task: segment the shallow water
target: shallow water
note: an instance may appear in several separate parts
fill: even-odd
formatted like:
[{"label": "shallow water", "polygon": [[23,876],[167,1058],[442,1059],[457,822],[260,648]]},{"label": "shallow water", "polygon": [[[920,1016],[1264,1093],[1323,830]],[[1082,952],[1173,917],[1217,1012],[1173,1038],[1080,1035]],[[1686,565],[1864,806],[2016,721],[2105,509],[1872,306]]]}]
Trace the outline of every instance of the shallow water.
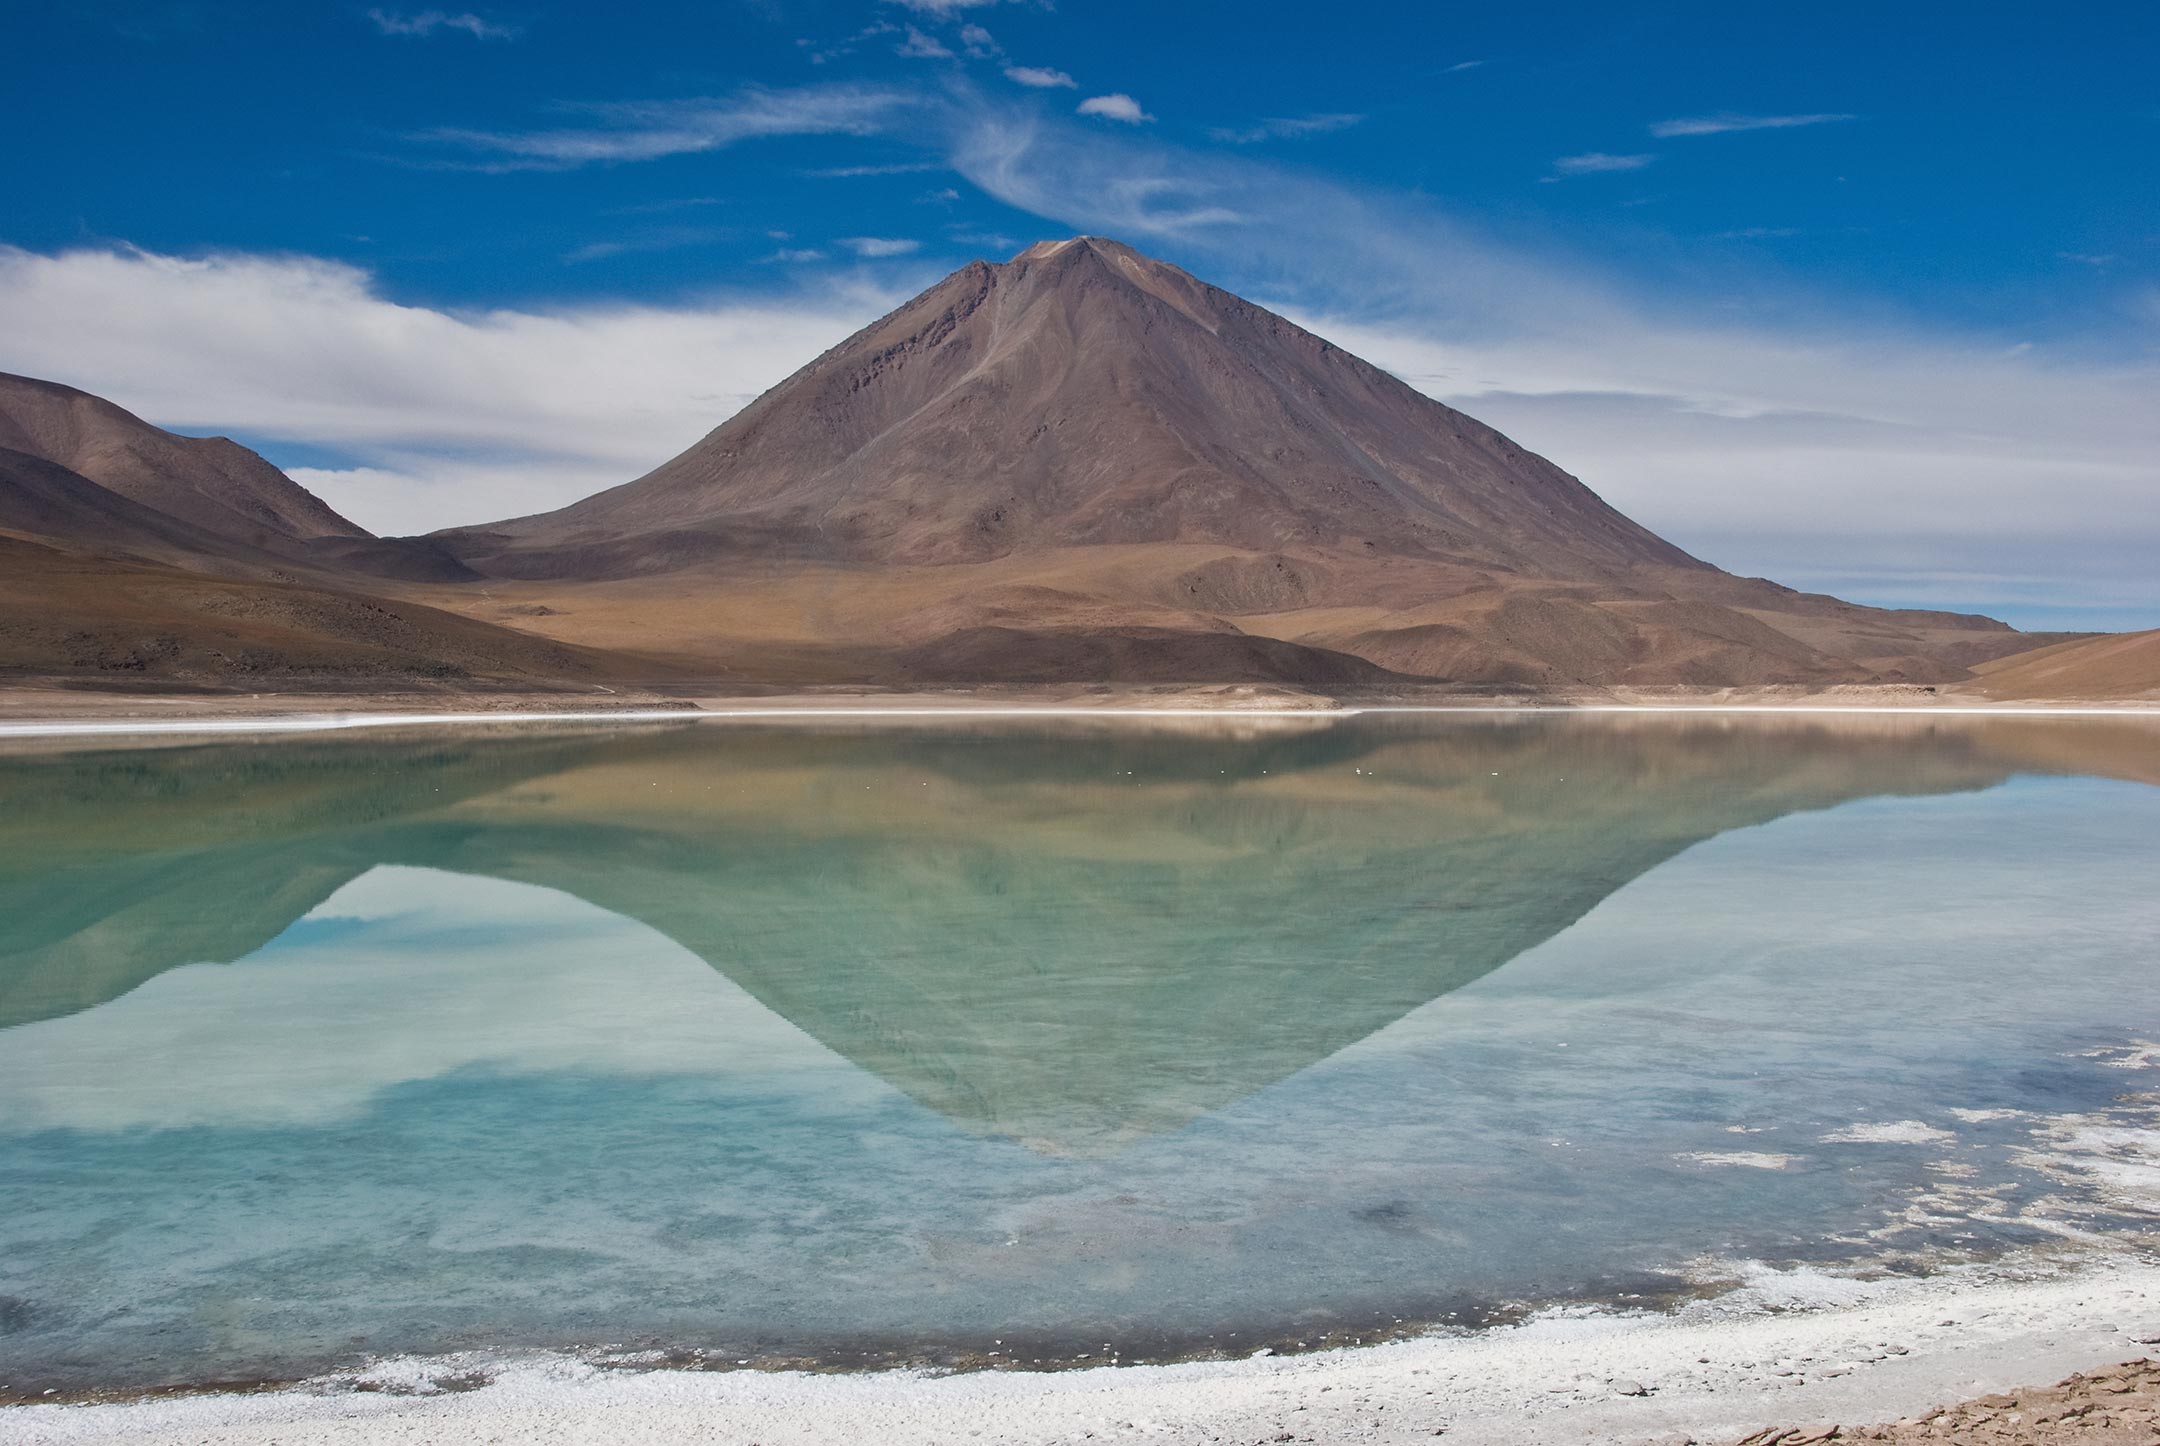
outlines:
[{"label": "shallow water", "polygon": [[1230,734],[1119,724],[795,730],[705,725],[270,742],[0,757],[0,1390],[286,1376],[382,1353],[501,1346],[654,1348],[731,1360],[1074,1359],[1311,1344],[1407,1322],[1471,1324],[1558,1299],[1652,1303],[1731,1279],[1746,1260],[1908,1270],[2054,1239],[2136,1243],[2150,1225],[2133,1146],[2096,1128],[2149,1125],[2146,1040],[2160,1038],[2160,727],[2142,721],[1501,717],[1252,723]]}]

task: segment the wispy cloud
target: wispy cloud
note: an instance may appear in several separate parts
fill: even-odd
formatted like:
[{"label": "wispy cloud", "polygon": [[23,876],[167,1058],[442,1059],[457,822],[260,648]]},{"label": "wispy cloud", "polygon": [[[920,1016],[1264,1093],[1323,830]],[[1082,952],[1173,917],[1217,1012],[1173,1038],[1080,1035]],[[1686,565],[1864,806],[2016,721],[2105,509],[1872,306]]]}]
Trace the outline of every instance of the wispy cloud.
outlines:
[{"label": "wispy cloud", "polygon": [[954,54],[948,47],[911,24],[905,28],[905,38],[895,49],[897,54],[907,58],[930,59],[951,59]]},{"label": "wispy cloud", "polygon": [[887,176],[921,173],[946,169],[941,162],[901,162],[884,164],[871,164],[814,169],[803,173],[811,177],[825,179],[840,179]]},{"label": "wispy cloud", "polygon": [[460,32],[479,40],[505,40],[514,38],[521,32],[519,27],[499,21],[492,21],[472,12],[450,12],[431,10],[409,13],[378,9],[368,10],[367,17],[382,35],[390,36],[424,38],[443,31]]},{"label": "wispy cloud", "polygon": [[868,259],[890,258],[912,254],[920,249],[921,241],[905,238],[852,237],[839,239],[839,244],[846,247],[859,256]]},{"label": "wispy cloud", "polygon": [[1225,185],[1199,167],[1176,162],[1175,153],[1139,140],[1138,134],[1106,134],[1092,128],[1047,123],[1020,110],[989,110],[973,115],[952,141],[951,166],[984,192],[1012,207],[1061,222],[1085,216],[1084,228],[1097,234],[1143,238],[1185,238],[1208,229],[1233,225],[1248,218],[1243,212],[1221,201]]},{"label": "wispy cloud", "polygon": [[1473,59],[1459,62],[1446,67],[1444,73],[1460,73],[1487,65],[1488,61],[1481,59]]},{"label": "wispy cloud", "polygon": [[1649,126],[1650,134],[1661,139],[1769,129],[1783,129],[1854,120],[1856,115],[1844,113],[1827,113],[1776,115],[1754,115],[1726,112],[1708,116],[1670,119]]},{"label": "wispy cloud", "polygon": [[2058,258],[2096,268],[2103,268],[2118,260],[2118,256],[2112,253],[2100,254],[2063,251],[2057,253]]},{"label": "wispy cloud", "polygon": [[948,228],[947,235],[949,240],[958,245],[981,248],[994,252],[1010,253],[1020,246],[1018,239],[1002,233],[981,231],[963,225]]},{"label": "wispy cloud", "polygon": [[905,8],[919,13],[945,18],[970,9],[985,8],[1003,3],[1003,0],[887,0]]},{"label": "wispy cloud", "polygon": [[772,253],[764,259],[768,262],[795,264],[811,263],[825,259],[826,255],[824,251],[813,248],[783,248]]},{"label": "wispy cloud", "polygon": [[1016,83],[1033,88],[1076,88],[1077,83],[1072,76],[1061,70],[1044,67],[1020,66],[1009,66],[1004,69],[1005,76]]},{"label": "wispy cloud", "polygon": [[1752,226],[1715,233],[1714,239],[1732,240],[1737,239],[1772,239],[1789,238],[1800,234],[1796,228],[1784,227]]},{"label": "wispy cloud", "polygon": [[631,234],[602,239],[576,248],[564,255],[565,263],[577,264],[607,259],[623,255],[657,252],[711,244],[730,238],[735,234],[730,228],[687,226],[651,227]]},{"label": "wispy cloud", "polygon": [[663,156],[716,150],[746,139],[782,135],[875,133],[912,99],[902,92],[860,85],[825,85],[783,90],[749,88],[730,97],[651,102],[604,103],[574,108],[592,117],[588,125],[524,131],[445,128],[423,133],[415,139],[472,152],[488,158],[470,163],[486,170],[565,169],[593,163],[649,160]]},{"label": "wispy cloud", "polygon": [[979,24],[970,23],[963,26],[959,32],[962,45],[970,58],[984,59],[1001,57],[1005,52],[988,30]]},{"label": "wispy cloud", "polygon": [[839,42],[822,42],[806,37],[795,40],[795,45],[805,51],[807,60],[813,65],[824,65],[835,59],[856,53],[863,42],[880,37],[901,34],[900,26],[881,20],[866,26]]},{"label": "wispy cloud", "polygon": [[649,202],[629,204],[609,208],[609,214],[627,215],[642,214],[659,214],[695,208],[724,205],[729,204],[726,198],[715,196],[690,196],[657,200]]},{"label": "wispy cloud", "polygon": [[1225,127],[1211,129],[1208,133],[1215,140],[1233,144],[1253,144],[1272,139],[1292,139],[1346,129],[1362,122],[1366,118],[1360,113],[1325,113],[1292,118],[1268,118],[1248,127],[1237,128]]},{"label": "wispy cloud", "polygon": [[1556,159],[1554,169],[1558,177],[1634,171],[1649,166],[1656,158],[1651,154],[1612,154],[1601,152],[1590,152]]},{"label": "wispy cloud", "polygon": [[1128,124],[1138,124],[1154,120],[1153,116],[1145,112],[1135,98],[1123,93],[1112,93],[1083,100],[1076,108],[1078,114],[1095,116]]}]

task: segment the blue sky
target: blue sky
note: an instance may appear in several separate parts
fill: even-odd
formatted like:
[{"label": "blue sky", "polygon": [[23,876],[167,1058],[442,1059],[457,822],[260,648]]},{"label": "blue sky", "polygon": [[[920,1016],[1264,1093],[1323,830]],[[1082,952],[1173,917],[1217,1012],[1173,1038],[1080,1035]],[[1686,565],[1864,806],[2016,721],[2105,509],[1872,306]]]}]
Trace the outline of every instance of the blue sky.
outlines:
[{"label": "blue sky", "polygon": [[1674,540],[1733,568],[1881,602],[1980,607],[2029,625],[2160,626],[2160,85],[2160,6],[2102,5],[1363,5],[863,0],[638,7],[89,3],[11,16],[18,67],[0,101],[14,144],[0,151],[0,367],[73,381],[173,426],[239,434],[378,531],[411,530],[543,508],[645,471],[856,325],[968,259],[1083,230],[1112,234],[1290,314],[1545,452]]}]

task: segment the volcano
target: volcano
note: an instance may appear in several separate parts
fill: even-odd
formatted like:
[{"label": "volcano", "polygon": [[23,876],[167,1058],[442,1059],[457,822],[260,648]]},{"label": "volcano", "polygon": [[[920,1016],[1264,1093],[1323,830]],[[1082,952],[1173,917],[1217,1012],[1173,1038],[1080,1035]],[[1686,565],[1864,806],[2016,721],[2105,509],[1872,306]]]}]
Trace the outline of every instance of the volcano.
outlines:
[{"label": "volcano", "polygon": [[491,557],[497,567],[578,575],[671,567],[694,555],[770,555],[893,563],[958,563],[1075,545],[1209,543],[1251,550],[1350,549],[1552,576],[1618,575],[1640,567],[1700,568],[1702,564],[1628,520],[1559,468],[1284,319],[1115,242],[1087,237],[1032,247],[1004,266],[972,263],[790,377],[685,453],[645,477],[559,511],[489,529],[505,546]]},{"label": "volcano", "polygon": [[1985,617],[1865,608],[1724,573],[1630,520],[1552,462],[1281,317],[1112,240],[1086,236],[1034,245],[1004,264],[973,262],[815,360],[653,473],[555,511],[433,538],[486,578],[525,581],[549,606],[549,632],[601,646],[672,646],[737,676],[892,683],[1081,680],[1370,682],[1392,677],[1485,685],[1705,685],[1958,680],[1981,661],[2040,642]]}]

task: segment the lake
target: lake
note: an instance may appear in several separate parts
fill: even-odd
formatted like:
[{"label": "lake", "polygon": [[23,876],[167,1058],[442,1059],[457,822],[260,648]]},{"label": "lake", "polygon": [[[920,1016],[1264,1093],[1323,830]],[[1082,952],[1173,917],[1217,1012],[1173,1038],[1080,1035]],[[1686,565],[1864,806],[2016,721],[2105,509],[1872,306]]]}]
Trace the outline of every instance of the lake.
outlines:
[{"label": "lake", "polygon": [[2160,720],[1502,714],[1226,721],[508,727],[0,755],[0,1393],[286,1378],[390,1353],[549,1347],[718,1364],[1060,1363],[1302,1348],[1422,1327],[1469,1329],[1561,1304],[1652,1310],[1741,1283],[1933,1269],[1994,1256],[2150,1246],[2160,961]]}]

